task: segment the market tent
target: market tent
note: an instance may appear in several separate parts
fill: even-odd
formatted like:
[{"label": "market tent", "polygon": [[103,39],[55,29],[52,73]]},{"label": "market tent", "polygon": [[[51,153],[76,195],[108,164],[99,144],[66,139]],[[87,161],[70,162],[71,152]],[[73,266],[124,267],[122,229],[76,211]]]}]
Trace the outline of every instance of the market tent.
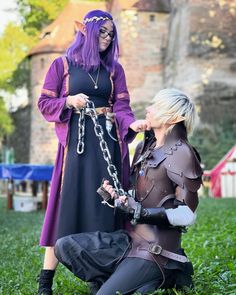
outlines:
[{"label": "market tent", "polygon": [[53,170],[53,165],[42,165],[20,164],[0,164],[0,179],[8,179],[7,194],[7,208],[12,210],[13,206],[13,191],[14,186],[13,184],[15,180],[23,180],[42,181],[43,183],[42,209],[46,209],[47,204],[48,186],[50,179],[51,181]]},{"label": "market tent", "polygon": [[41,181],[45,180],[50,181],[52,177],[53,167],[52,165],[41,165],[21,164],[0,164],[0,179],[24,180],[28,179],[29,180]]},{"label": "market tent", "polygon": [[211,192],[213,197],[217,198],[221,198],[222,196],[222,189],[221,185],[222,181],[221,182],[222,173],[225,169],[228,162],[229,163],[231,160],[232,162],[234,157],[236,160],[236,144],[219,162],[211,171],[210,173],[211,185]]}]

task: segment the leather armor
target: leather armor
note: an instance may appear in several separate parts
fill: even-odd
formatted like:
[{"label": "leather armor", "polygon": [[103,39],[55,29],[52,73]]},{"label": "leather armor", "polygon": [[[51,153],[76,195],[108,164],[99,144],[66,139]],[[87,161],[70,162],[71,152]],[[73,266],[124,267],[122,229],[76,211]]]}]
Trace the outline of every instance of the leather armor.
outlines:
[{"label": "leather armor", "polygon": [[[134,183],[135,197],[136,201],[140,202],[143,208],[151,208],[164,207],[165,209],[172,208],[177,208],[180,202],[189,206],[194,212],[198,204],[198,197],[197,192],[202,182],[202,170],[196,153],[187,140],[186,130],[183,123],[178,123],[173,127],[172,131],[168,134],[164,145],[159,148],[154,148],[155,139],[153,133],[146,134],[144,142],[137,147],[132,166],[132,174],[131,178]],[[169,251],[175,252],[179,250],[181,246],[181,232],[180,228],[171,226],[161,227],[153,224],[136,225],[131,232],[133,240],[132,248],[128,255],[130,257],[141,257],[145,259],[153,260],[153,256],[146,251],[142,251],[140,245],[147,242],[155,242],[163,248]]]}]

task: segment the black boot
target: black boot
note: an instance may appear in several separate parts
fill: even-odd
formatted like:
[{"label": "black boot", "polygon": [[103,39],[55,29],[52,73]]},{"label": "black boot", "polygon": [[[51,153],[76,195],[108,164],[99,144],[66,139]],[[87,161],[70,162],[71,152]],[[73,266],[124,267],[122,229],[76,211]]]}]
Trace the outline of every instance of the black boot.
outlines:
[{"label": "black boot", "polygon": [[52,289],[53,279],[55,272],[55,270],[46,270],[42,269],[39,276],[38,280],[39,286],[38,291],[38,295],[52,295]]}]

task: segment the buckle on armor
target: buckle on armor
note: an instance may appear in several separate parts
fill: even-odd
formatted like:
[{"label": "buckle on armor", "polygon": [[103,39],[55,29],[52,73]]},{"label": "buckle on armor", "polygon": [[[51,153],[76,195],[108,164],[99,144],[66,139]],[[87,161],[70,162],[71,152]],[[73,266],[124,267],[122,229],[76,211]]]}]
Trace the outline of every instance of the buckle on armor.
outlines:
[{"label": "buckle on armor", "polygon": [[149,245],[148,250],[149,252],[156,255],[160,255],[162,251],[162,247],[160,245],[153,243]]}]

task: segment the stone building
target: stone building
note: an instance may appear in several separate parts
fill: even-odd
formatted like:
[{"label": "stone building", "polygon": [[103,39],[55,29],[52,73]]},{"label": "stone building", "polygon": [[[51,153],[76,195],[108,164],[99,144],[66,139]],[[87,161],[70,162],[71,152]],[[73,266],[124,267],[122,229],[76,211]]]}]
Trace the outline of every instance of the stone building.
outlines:
[{"label": "stone building", "polygon": [[216,1],[198,0],[178,0],[174,1],[166,0],[117,0],[109,1],[107,5],[103,2],[90,2],[71,0],[56,20],[43,30],[41,39],[34,49],[30,52],[29,57],[31,64],[31,125],[30,148],[30,162],[45,164],[54,162],[57,146],[57,141],[52,123],[46,123],[36,107],[45,74],[52,60],[63,53],[73,39],[75,33],[74,29],[73,20],[81,20],[87,11],[94,9],[105,9],[111,12],[118,27],[121,53],[120,60],[125,69],[132,104],[137,115],[144,110],[144,105],[148,103],[159,89],[171,86],[181,88],[192,96],[198,104],[201,120],[208,123],[212,123],[216,120],[221,120],[224,115],[234,116],[235,112],[236,84],[235,76],[236,66],[235,52],[236,35],[236,0],[220,0]]}]

